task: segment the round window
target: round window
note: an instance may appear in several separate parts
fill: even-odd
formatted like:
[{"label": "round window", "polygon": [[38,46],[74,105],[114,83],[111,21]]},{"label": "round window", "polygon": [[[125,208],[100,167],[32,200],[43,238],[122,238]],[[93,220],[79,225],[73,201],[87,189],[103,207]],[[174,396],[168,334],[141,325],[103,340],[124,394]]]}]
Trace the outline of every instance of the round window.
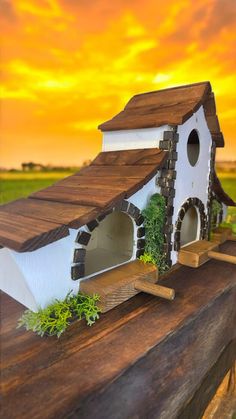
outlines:
[{"label": "round window", "polygon": [[196,130],[192,130],[188,138],[187,149],[187,154],[189,162],[192,165],[190,166],[195,166],[198,160],[200,151],[200,144],[198,134]]}]

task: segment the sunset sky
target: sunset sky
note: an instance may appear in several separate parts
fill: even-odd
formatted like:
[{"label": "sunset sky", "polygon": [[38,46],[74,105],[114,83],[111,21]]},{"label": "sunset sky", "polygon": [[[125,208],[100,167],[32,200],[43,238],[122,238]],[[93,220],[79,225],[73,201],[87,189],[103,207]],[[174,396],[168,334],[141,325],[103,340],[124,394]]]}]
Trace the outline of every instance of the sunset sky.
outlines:
[{"label": "sunset sky", "polygon": [[137,93],[188,83],[210,80],[216,96],[218,114],[226,144],[225,149],[218,150],[217,159],[236,159],[236,69],[236,0],[43,0],[0,0],[1,16],[1,78],[2,90],[0,160],[0,167],[19,167],[22,161],[32,161],[46,164],[79,165],[85,159],[93,158],[100,150],[102,135],[96,127],[122,109],[131,96]]}]

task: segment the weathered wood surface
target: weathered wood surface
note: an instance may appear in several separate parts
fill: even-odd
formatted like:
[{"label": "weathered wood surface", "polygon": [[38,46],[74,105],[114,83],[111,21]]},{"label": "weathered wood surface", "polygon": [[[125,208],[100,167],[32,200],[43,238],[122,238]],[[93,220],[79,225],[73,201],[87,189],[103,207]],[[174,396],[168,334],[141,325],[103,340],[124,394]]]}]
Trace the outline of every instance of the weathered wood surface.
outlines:
[{"label": "weathered wood surface", "polygon": [[224,243],[226,240],[231,238],[232,234],[232,230],[231,228],[223,227],[216,227],[211,233],[211,241],[222,243]]},{"label": "weathered wood surface", "polygon": [[111,178],[106,177],[88,176],[80,176],[76,174],[59,181],[54,185],[73,186],[94,187],[111,189],[111,187],[117,189],[124,190],[124,187],[129,188],[139,183],[139,179],[142,183],[142,178],[138,178],[116,177],[109,177]]},{"label": "weathered wood surface", "polygon": [[43,220],[39,220],[36,222],[34,218],[28,217],[27,218],[20,215],[5,211],[0,211],[0,242],[5,246],[20,252],[32,251],[41,247],[45,242],[49,243],[67,236],[70,233],[67,227],[58,223],[58,224]]},{"label": "weathered wood surface", "polygon": [[88,295],[99,294],[100,296],[100,300],[99,305],[102,312],[106,312],[137,294],[139,291],[135,289],[135,281],[141,278],[153,283],[157,282],[158,278],[158,272],[156,266],[149,264],[145,264],[138,260],[136,260],[120,266],[87,280],[82,281],[80,285],[80,290]]},{"label": "weathered wood surface", "polygon": [[55,186],[76,187],[80,186],[84,188],[96,188],[98,191],[106,189],[114,191],[114,195],[117,191],[124,192],[125,190],[125,196],[127,198],[139,190],[147,181],[141,177],[139,178],[111,177],[107,176],[102,177],[100,176],[85,176],[87,175],[81,176],[75,175],[70,177],[56,183]]},{"label": "weathered wood surface", "polygon": [[[183,408],[178,417],[178,419],[192,419],[194,411],[194,417],[201,418],[209,402],[209,399],[213,398],[219,386],[224,378],[226,374],[235,363],[236,345],[236,338],[227,345],[216,362],[212,367],[207,373],[203,380],[201,385],[191,399]],[[216,416],[219,419],[225,419],[232,416]],[[210,415],[205,417],[205,419],[210,418],[215,418],[215,416],[210,416]]]},{"label": "weathered wood surface", "polygon": [[67,225],[72,228],[78,228],[85,223],[88,222],[88,217],[91,220],[95,218],[100,211],[97,207],[66,204],[66,203],[53,202],[45,200],[28,199],[22,198],[4,205],[0,206],[0,212],[5,212],[13,214],[18,214],[25,217],[35,218],[37,220],[43,220],[58,224],[63,224]]},{"label": "weathered wood surface", "polygon": [[175,292],[173,288],[166,287],[162,285],[160,285],[154,284],[149,281],[142,279],[137,279],[134,284],[134,288],[137,290],[156,296],[169,300],[174,300],[175,296]]},{"label": "weathered wood surface", "polygon": [[[158,171],[164,165],[168,153],[155,148],[155,149],[117,151],[100,153],[93,163],[79,172],[62,180],[47,188],[31,194],[29,198],[19,200],[0,206],[0,214],[5,221],[6,215],[15,220],[21,217],[23,227],[15,229],[14,236],[15,240],[10,241],[9,236],[13,233],[8,231],[7,223],[0,221],[0,246],[5,246],[17,251],[24,251],[26,240],[28,252],[44,246],[63,237],[69,228],[77,228],[88,223],[104,213],[107,209],[116,206],[124,198],[128,198],[144,186]],[[44,233],[38,241],[38,229],[32,228],[32,219],[37,220],[33,222],[41,227]],[[52,222],[54,224],[55,234],[52,234],[51,228]],[[48,235],[45,227],[48,221]],[[8,228],[11,230],[11,221]],[[37,241],[37,247],[34,246]]]},{"label": "weathered wood surface", "polygon": [[202,106],[205,112],[206,120],[210,131],[218,147],[224,147],[224,139],[220,129],[219,122],[216,113],[216,108],[214,96],[209,82],[203,82],[192,84],[140,94],[133,96],[122,111],[109,120],[98,126],[103,131],[107,131],[142,128],[157,127],[164,125],[178,125],[182,124]]},{"label": "weathered wood surface", "polygon": [[[173,419],[179,417],[197,419],[199,411],[191,410],[191,416],[184,416],[188,404],[202,385],[225,349],[235,337],[236,305],[236,266],[218,261],[209,261],[197,270],[183,266],[176,270],[163,283],[176,289],[176,298],[173,303],[141,293],[103,316],[91,329],[82,322],[76,323],[60,338],[40,338],[21,329],[15,330],[16,322],[23,310],[22,306],[2,293],[1,300],[1,338],[2,390],[3,400],[1,413],[4,419],[79,418],[113,419],[152,418]],[[226,355],[225,363],[219,362],[218,374],[224,374],[235,355],[235,348],[232,355]],[[207,384],[201,406],[202,412],[213,395]],[[227,242],[222,247],[222,251],[235,255],[235,243]]]},{"label": "weathered wood surface", "polygon": [[149,165],[158,164],[159,167],[164,163],[168,155],[166,151],[161,150],[157,148],[148,148],[150,149],[145,149],[123,150],[117,151],[103,152],[99,153],[97,157],[93,160],[92,165],[101,166],[108,165],[116,165],[120,166],[127,165]]},{"label": "weathered wood surface", "polygon": [[236,264],[236,256],[228,255],[224,253],[212,251],[209,251],[208,254],[208,256],[212,259],[223,261],[229,263]]},{"label": "weathered wood surface", "polygon": [[95,187],[86,188],[81,186],[70,187],[68,186],[60,186],[54,185],[52,186],[37,192],[31,194],[30,197],[35,199],[39,199],[64,203],[68,203],[89,206],[99,207],[103,208],[104,207],[111,206],[120,200],[125,196],[125,192],[121,191],[117,191],[113,189],[99,189]]},{"label": "weathered wood surface", "polygon": [[145,181],[149,180],[156,173],[158,169],[156,165],[141,165],[111,166],[99,166],[91,165],[83,169],[77,174],[80,175],[106,177],[108,179],[111,177],[122,177],[135,178],[140,179],[140,176]]}]

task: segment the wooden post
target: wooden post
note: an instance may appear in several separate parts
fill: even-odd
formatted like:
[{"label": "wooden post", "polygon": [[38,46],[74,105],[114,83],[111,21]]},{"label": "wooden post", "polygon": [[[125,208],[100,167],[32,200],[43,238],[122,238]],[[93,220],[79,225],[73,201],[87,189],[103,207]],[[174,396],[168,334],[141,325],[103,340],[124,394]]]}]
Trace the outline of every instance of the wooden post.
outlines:
[{"label": "wooden post", "polygon": [[227,262],[234,264],[236,264],[236,256],[234,256],[218,252],[213,251],[209,251],[208,254],[209,257],[213,259],[222,261]]},{"label": "wooden post", "polygon": [[172,300],[175,298],[175,293],[174,289],[158,285],[155,284],[143,279],[140,279],[136,280],[134,285],[135,289],[146,293],[161,297],[165,299]]}]

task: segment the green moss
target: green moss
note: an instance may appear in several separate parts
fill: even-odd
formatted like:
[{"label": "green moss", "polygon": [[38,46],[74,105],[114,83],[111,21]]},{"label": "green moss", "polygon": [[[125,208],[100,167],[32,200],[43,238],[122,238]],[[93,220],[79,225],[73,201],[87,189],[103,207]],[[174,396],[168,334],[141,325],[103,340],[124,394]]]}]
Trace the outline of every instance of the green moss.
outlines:
[{"label": "green moss", "polygon": [[44,309],[40,309],[37,313],[27,309],[23,314],[18,323],[18,327],[24,326],[27,330],[31,330],[41,336],[45,334],[50,336],[55,335],[58,337],[64,332],[71,322],[72,320],[85,318],[86,322],[90,326],[98,319],[100,310],[97,305],[97,301],[100,299],[98,295],[89,296],[81,293],[72,296],[70,292],[63,301],[56,300],[50,305]]},{"label": "green moss", "polygon": [[153,256],[145,252],[144,254],[139,257],[139,258],[143,263],[147,264],[151,264],[155,265],[156,263],[153,257],[151,257]]},{"label": "green moss", "polygon": [[215,199],[212,200],[211,215],[211,230],[213,230],[216,226],[217,220],[219,215],[221,211],[221,204]]},{"label": "green moss", "polygon": [[145,253],[143,256],[142,260],[147,263],[155,263],[158,267],[160,273],[163,273],[168,267],[165,260],[165,256],[163,252],[164,240],[164,236],[163,232],[165,221],[165,198],[159,194],[155,194],[151,197],[147,206],[142,213],[144,217],[145,235]]}]

